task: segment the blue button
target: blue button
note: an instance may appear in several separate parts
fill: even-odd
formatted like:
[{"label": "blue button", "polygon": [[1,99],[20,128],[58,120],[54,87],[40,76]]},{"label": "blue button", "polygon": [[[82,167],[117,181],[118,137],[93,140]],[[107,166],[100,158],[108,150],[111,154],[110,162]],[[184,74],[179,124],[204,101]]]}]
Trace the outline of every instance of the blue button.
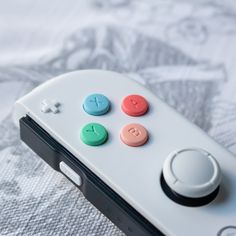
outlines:
[{"label": "blue button", "polygon": [[107,97],[101,94],[92,94],[87,97],[86,98],[83,104],[83,107],[84,109],[88,114],[97,116],[102,115],[108,112],[108,111],[110,107],[110,102]]}]

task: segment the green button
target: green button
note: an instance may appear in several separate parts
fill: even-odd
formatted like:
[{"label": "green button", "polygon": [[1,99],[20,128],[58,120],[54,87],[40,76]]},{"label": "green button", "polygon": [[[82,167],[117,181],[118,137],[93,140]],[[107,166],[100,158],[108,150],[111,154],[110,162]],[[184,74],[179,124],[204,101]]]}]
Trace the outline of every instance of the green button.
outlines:
[{"label": "green button", "polygon": [[101,125],[97,123],[90,123],[86,125],[82,128],[80,135],[82,141],[86,144],[92,146],[97,146],[102,144],[105,143],[108,137],[108,135],[107,131],[104,126]]}]

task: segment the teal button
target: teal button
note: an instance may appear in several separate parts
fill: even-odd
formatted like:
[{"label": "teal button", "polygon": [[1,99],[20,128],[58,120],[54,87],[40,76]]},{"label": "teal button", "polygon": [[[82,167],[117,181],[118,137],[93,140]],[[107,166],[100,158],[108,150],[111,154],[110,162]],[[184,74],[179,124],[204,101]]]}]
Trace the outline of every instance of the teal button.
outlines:
[{"label": "teal button", "polygon": [[97,116],[102,115],[108,112],[108,111],[110,107],[110,103],[109,99],[105,96],[101,94],[91,94],[84,100],[83,107],[86,112],[91,115]]},{"label": "teal button", "polygon": [[104,126],[101,125],[97,123],[90,123],[86,125],[82,128],[80,135],[81,140],[86,144],[92,146],[97,146],[102,144],[106,142],[108,137],[108,133]]}]

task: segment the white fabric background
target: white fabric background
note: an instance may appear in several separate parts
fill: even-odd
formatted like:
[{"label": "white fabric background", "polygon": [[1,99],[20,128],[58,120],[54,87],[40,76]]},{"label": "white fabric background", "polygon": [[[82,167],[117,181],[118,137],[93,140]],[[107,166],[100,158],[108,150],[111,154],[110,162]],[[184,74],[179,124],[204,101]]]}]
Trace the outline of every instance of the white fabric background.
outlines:
[{"label": "white fabric background", "polygon": [[103,0],[32,1],[26,0],[16,1],[0,1],[0,135],[0,235],[123,235],[120,231],[94,208],[70,182],[43,162],[19,140],[18,131],[12,120],[12,107],[16,99],[44,81],[62,73],[78,69],[96,68],[114,70],[126,74],[141,83],[211,135],[215,139],[236,154],[236,8],[235,1],[192,1],[156,0],[150,1],[112,0]]}]

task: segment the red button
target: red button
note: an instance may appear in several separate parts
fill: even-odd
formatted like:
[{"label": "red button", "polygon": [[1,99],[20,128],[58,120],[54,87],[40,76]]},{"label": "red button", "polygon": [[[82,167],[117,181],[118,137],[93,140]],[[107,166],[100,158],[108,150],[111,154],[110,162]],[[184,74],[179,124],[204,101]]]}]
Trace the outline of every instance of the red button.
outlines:
[{"label": "red button", "polygon": [[148,108],[148,103],[145,98],[139,95],[129,95],[125,97],[122,102],[122,109],[127,115],[132,116],[139,116],[143,115],[147,112]]}]

